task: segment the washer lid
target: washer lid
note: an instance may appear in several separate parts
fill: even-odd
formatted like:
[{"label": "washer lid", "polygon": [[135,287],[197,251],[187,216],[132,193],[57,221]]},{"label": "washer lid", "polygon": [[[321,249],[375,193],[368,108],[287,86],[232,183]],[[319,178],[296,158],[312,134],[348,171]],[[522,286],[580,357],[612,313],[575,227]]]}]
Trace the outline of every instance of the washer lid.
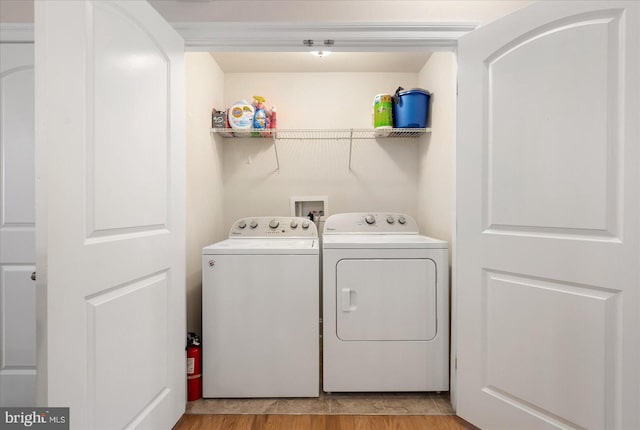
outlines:
[{"label": "washer lid", "polygon": [[222,254],[278,254],[282,255],[301,254],[313,254],[317,255],[319,253],[318,240],[314,239],[286,238],[268,239],[230,238],[203,248],[203,255]]},{"label": "washer lid", "polygon": [[395,249],[448,249],[448,242],[420,235],[401,235],[379,234],[333,234],[323,236],[323,249],[330,249],[338,248],[348,249],[378,248]]}]

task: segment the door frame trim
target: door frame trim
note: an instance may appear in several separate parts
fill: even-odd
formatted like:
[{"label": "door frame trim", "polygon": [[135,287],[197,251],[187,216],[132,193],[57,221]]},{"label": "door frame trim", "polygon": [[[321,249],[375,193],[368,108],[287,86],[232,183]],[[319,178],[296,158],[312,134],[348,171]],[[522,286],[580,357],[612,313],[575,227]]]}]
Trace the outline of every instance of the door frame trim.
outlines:
[{"label": "door frame trim", "polygon": [[[451,51],[456,49],[458,39],[477,28],[478,23],[344,23],[327,24],[309,23],[250,23],[179,22],[170,24],[185,40],[185,51],[206,51],[229,52],[267,51],[302,52],[311,49],[302,44],[302,40],[310,39],[320,41],[331,39],[338,43],[330,48],[337,51],[422,51],[426,49],[436,51]],[[0,23],[0,42],[26,43],[34,43],[34,23]],[[251,34],[247,37],[246,27],[251,27]]]},{"label": "door frame trim", "polygon": [[[479,24],[474,22],[430,23],[275,23],[236,22],[232,23],[216,22],[173,22],[169,24],[185,39],[185,52],[303,52],[312,50],[301,42],[310,39],[318,42],[330,39],[336,42],[330,49],[337,52],[372,52],[376,51],[413,52],[435,51],[456,52],[459,39],[477,28]],[[35,39],[35,28],[33,23],[0,23],[0,42],[11,43],[33,43]],[[452,405],[456,409],[456,380],[455,289],[455,269],[450,280],[453,295],[451,303],[452,308],[450,334],[451,347],[450,364],[450,389]],[[451,247],[455,248],[455,228],[453,228]],[[455,226],[456,210],[452,208],[453,225]],[[455,251],[451,263],[455,263]],[[247,34],[247,28],[251,28],[251,33]],[[455,143],[455,125],[454,127],[454,147]]]},{"label": "door frame trim", "polygon": [[[313,49],[303,44],[303,40],[313,40],[316,47],[324,46],[324,40],[332,40],[336,43],[330,47],[334,51],[454,51],[460,38],[478,27],[477,23],[464,22],[458,23],[322,23],[287,23],[209,22],[175,22],[171,24],[185,40],[185,51],[244,52],[265,52],[269,51],[292,52],[303,52]],[[249,27],[251,32],[246,32]]]}]

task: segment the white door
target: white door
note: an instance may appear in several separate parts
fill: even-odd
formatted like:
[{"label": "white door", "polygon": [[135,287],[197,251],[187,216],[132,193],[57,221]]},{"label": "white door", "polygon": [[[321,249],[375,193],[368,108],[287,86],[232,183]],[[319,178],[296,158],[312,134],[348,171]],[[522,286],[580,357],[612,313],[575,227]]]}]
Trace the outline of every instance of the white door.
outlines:
[{"label": "white door", "polygon": [[31,279],[31,274],[35,269],[35,204],[34,197],[35,187],[34,158],[34,89],[33,44],[0,43],[0,290],[0,406],[35,406],[36,368],[35,284]]},{"label": "white door", "polygon": [[185,409],[185,192],[183,41],[148,3],[137,1],[35,1],[36,127],[36,223],[38,326],[38,402],[45,405],[70,407],[71,429],[169,429]]},{"label": "white door", "polygon": [[539,2],[465,36],[459,43],[459,77],[457,171],[457,230],[458,414],[483,429],[640,429],[640,240],[640,167],[640,2]]}]

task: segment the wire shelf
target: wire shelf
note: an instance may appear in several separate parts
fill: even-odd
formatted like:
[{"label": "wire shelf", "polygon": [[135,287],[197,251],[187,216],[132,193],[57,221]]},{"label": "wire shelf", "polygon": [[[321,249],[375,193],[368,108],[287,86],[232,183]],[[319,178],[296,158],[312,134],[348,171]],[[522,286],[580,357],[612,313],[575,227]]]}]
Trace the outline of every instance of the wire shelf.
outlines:
[{"label": "wire shelf", "polygon": [[277,140],[299,140],[303,141],[316,140],[322,140],[327,141],[332,140],[345,141],[349,141],[349,170],[351,173],[351,168],[353,140],[371,140],[380,138],[384,139],[395,138],[415,138],[432,131],[430,128],[403,128],[381,129],[266,129],[251,129],[239,131],[240,130],[229,128],[210,128],[212,134],[221,136],[225,138],[230,138],[269,139],[273,141],[273,145],[276,163],[276,171],[280,172],[280,166],[277,145]]},{"label": "wire shelf", "polygon": [[264,138],[282,140],[340,140],[363,139],[392,138],[411,138],[420,136],[432,130],[428,128],[404,128],[382,129],[279,129],[257,130],[253,129],[240,131],[236,129],[228,128],[212,128],[211,132],[226,138]]}]

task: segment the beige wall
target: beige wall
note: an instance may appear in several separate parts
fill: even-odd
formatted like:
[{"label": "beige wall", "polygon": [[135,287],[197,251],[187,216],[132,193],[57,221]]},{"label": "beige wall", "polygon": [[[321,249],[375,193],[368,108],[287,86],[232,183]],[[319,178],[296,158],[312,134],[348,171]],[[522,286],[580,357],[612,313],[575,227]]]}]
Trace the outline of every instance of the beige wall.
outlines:
[{"label": "beige wall", "polygon": [[421,142],[419,150],[418,210],[419,214],[418,221],[421,233],[451,242],[452,208],[454,165],[454,153],[456,62],[454,53],[436,52],[428,60],[419,75],[420,86],[432,92],[430,120],[430,125],[432,132],[428,138]]},{"label": "beige wall", "polygon": [[187,329],[201,333],[201,252],[202,247],[226,237],[226,231],[223,227],[223,184],[222,173],[223,145],[214,141],[210,136],[211,121],[210,117],[212,107],[222,105],[224,75],[209,53],[186,53],[185,57],[187,118],[186,125],[187,165],[187,205],[186,209],[187,229],[186,281],[187,295]]},{"label": "beige wall", "polygon": [[[418,157],[419,139],[404,139],[383,141],[367,140],[353,142],[352,171],[348,170],[349,152],[349,141],[282,140],[277,143],[281,171],[277,172],[272,142],[253,139],[224,141],[224,188],[225,228],[238,218],[250,216],[289,215],[289,200],[292,195],[327,195],[330,213],[358,211],[398,211],[417,216]],[[382,92],[392,92],[400,85],[409,88],[417,86],[418,73],[287,73],[259,74],[225,74],[225,104],[229,105],[242,98],[250,99],[254,95],[263,95],[267,100],[267,107],[276,104],[278,108],[278,128],[370,128],[373,96]]]}]

